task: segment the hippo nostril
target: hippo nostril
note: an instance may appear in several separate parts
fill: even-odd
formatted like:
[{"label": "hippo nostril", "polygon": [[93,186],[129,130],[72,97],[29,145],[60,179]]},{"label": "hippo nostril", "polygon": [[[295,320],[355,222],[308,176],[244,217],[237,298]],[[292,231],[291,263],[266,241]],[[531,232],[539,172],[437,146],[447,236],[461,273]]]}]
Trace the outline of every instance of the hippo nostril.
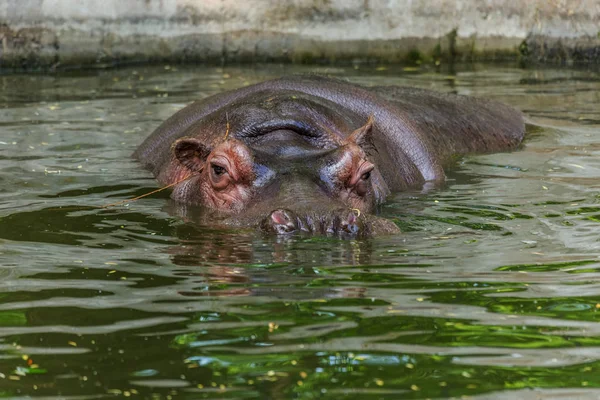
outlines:
[{"label": "hippo nostril", "polygon": [[276,224],[285,224],[289,222],[291,218],[290,217],[289,213],[287,210],[279,209],[281,210],[276,210],[272,212],[270,216],[273,223]]},{"label": "hippo nostril", "polygon": [[341,223],[342,227],[342,231],[346,233],[354,234],[358,233],[360,229],[358,225],[358,219],[355,213],[351,211]]},{"label": "hippo nostril", "polygon": [[283,209],[279,209],[274,211],[270,214],[269,222],[268,224],[273,231],[278,234],[286,234],[291,233],[297,230],[298,228],[296,223],[297,219],[291,211]]},{"label": "hippo nostril", "polygon": [[354,234],[358,233],[359,229],[359,227],[355,224],[348,224],[344,226],[344,231],[348,233]]}]

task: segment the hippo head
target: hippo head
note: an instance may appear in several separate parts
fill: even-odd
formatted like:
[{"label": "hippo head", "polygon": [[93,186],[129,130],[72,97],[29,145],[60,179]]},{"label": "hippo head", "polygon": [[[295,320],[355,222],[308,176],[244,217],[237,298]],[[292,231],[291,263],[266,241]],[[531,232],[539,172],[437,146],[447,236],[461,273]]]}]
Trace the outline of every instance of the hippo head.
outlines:
[{"label": "hippo head", "polygon": [[397,232],[398,228],[392,222],[371,215],[377,204],[382,202],[389,191],[377,168],[368,158],[367,152],[371,148],[372,122],[371,118],[366,124],[335,144],[322,147],[316,147],[294,132],[285,129],[272,132],[260,142],[247,143],[235,138],[229,138],[211,146],[193,137],[185,137],[176,141],[172,148],[174,156],[191,177],[176,186],[172,197],[180,202],[198,204],[225,218],[227,225],[249,226],[256,225],[268,232],[285,234],[302,231],[313,233],[347,235],[351,236]]}]

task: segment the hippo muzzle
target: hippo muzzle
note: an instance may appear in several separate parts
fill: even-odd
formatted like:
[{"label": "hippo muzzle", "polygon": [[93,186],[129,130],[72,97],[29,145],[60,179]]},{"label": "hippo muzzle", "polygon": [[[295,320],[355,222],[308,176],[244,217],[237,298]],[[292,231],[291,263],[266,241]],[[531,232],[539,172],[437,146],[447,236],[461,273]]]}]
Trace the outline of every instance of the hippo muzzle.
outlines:
[{"label": "hippo muzzle", "polygon": [[276,209],[270,213],[268,217],[262,220],[261,227],[264,231],[279,234],[289,234],[299,232],[339,235],[356,235],[366,230],[362,223],[358,221],[357,216],[353,210],[335,210],[326,215],[312,216],[307,213],[302,216],[288,209]]}]

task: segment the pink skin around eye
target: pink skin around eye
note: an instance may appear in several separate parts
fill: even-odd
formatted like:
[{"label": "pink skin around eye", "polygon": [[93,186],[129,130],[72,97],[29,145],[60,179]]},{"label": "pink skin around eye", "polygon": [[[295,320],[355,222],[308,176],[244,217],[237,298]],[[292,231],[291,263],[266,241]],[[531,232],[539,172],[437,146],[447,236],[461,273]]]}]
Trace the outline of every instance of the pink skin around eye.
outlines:
[{"label": "pink skin around eye", "polygon": [[[246,146],[234,140],[230,140],[214,150],[206,162],[205,171],[205,182],[202,190],[205,195],[205,200],[214,207],[223,211],[239,211],[244,208],[251,194],[250,191],[251,182],[255,179],[252,167],[252,160]],[[225,169],[221,175],[216,175],[213,169],[213,165]]]},{"label": "pink skin around eye", "polygon": [[351,186],[355,186],[359,181],[365,174],[370,172],[374,169],[374,165],[368,161],[364,159],[355,172],[352,176],[349,182],[350,187]]}]

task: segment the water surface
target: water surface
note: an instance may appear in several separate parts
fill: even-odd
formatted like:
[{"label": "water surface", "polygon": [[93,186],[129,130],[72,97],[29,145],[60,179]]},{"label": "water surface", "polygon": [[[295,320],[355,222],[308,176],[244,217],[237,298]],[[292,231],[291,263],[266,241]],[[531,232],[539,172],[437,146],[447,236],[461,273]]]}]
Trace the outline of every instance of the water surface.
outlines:
[{"label": "water surface", "polygon": [[[600,74],[588,71],[471,66],[450,73],[378,68],[292,68],[288,67],[220,68],[161,66],[41,75],[0,75],[0,397],[89,399],[105,397],[174,398],[312,398],[409,399],[434,398],[600,398]],[[325,73],[367,85],[398,84],[493,98],[513,105],[529,116],[528,137],[519,152],[460,158],[444,187],[395,195],[381,210],[402,228],[403,234],[366,240],[342,240],[332,237],[272,237],[252,231],[227,231],[198,226],[181,215],[166,193],[106,210],[97,207],[156,189],[155,179],[128,156],[159,123],[195,99],[288,73],[311,71]]]}]

